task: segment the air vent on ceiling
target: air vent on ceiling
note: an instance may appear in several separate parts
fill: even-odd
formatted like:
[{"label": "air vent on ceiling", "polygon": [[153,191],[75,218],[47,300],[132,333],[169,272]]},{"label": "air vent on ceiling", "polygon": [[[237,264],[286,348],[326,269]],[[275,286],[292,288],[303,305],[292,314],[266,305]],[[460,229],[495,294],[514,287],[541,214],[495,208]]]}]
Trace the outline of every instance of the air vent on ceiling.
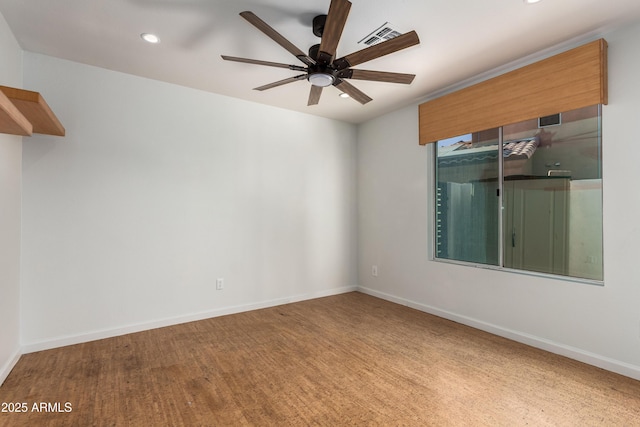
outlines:
[{"label": "air vent on ceiling", "polygon": [[393,25],[388,22],[385,23],[359,41],[358,44],[364,44],[368,46],[371,46],[382,42],[396,37],[402,34],[402,33],[393,27]]}]

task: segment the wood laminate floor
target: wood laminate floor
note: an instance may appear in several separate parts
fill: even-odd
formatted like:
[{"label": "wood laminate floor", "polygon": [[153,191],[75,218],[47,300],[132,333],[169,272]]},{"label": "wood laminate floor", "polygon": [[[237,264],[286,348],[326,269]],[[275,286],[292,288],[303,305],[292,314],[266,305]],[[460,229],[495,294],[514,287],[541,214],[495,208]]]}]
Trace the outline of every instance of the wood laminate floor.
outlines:
[{"label": "wood laminate floor", "polygon": [[[360,293],[350,293],[221,317],[24,355],[0,389],[0,402],[27,403],[27,413],[0,413],[0,426],[308,426],[376,425],[385,426],[640,426],[640,382]],[[33,411],[35,405],[55,412]]]}]

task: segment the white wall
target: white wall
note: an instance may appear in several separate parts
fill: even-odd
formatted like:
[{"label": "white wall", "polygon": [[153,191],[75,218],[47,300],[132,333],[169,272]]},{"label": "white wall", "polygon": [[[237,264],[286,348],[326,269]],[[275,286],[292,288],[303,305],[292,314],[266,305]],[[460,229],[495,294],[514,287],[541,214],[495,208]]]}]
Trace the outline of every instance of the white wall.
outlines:
[{"label": "white wall", "polygon": [[[0,385],[2,383],[19,357],[20,343],[19,334],[20,278],[21,171],[22,137],[0,134]],[[22,52],[1,13],[0,16],[0,74],[0,85],[15,87],[22,87]]]},{"label": "white wall", "polygon": [[[358,137],[358,211],[359,283],[364,291],[468,324],[640,379],[640,264],[636,257],[640,236],[640,193],[633,190],[640,177],[637,121],[640,116],[640,87],[637,83],[637,71],[640,67],[640,24],[603,35],[609,43],[609,105],[603,108],[604,245],[604,287],[563,280],[550,279],[430,261],[432,232],[430,199],[432,195],[431,148],[418,146],[417,105],[390,114],[362,125]],[[372,277],[371,267],[378,265],[378,277]]]},{"label": "white wall", "polygon": [[[23,148],[23,174],[22,340],[27,352],[167,324],[351,290],[356,287],[356,129],[353,125],[265,106],[31,53],[25,53],[24,84],[41,92],[68,131],[66,137],[34,136]],[[225,278],[225,290],[215,291],[215,280]]]}]

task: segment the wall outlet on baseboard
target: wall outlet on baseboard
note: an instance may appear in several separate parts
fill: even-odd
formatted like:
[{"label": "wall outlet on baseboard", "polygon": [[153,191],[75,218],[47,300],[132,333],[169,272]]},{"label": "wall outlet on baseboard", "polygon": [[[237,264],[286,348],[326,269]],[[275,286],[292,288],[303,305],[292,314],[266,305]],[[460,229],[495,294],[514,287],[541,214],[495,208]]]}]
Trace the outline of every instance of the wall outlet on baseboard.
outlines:
[{"label": "wall outlet on baseboard", "polygon": [[216,281],[216,290],[220,290],[224,289],[224,279],[222,278],[217,278]]},{"label": "wall outlet on baseboard", "polygon": [[373,265],[372,268],[371,272],[372,276],[377,277],[378,275],[378,267],[377,265]]}]

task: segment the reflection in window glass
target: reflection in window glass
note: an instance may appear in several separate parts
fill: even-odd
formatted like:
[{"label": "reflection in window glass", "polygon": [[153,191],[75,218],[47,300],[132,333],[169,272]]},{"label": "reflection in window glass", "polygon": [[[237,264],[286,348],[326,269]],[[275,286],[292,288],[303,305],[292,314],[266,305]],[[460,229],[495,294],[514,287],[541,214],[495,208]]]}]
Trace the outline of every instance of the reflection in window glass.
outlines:
[{"label": "reflection in window glass", "polygon": [[499,166],[498,129],[467,135],[439,142],[437,147],[436,232],[436,249],[437,257],[441,258],[485,264],[498,265],[498,201],[496,194]]},{"label": "reflection in window glass", "polygon": [[[504,149],[504,267],[598,280],[602,280],[602,191],[600,118],[598,106],[593,106],[560,114],[560,124],[540,127],[537,119],[503,127]],[[507,146],[514,141],[514,151],[507,154]]]},{"label": "reflection in window glass", "polygon": [[[602,246],[601,109],[598,105],[502,127],[502,147],[499,142],[497,129],[440,141],[436,149],[436,257],[446,259],[502,266],[508,268],[603,281]],[[502,222],[502,240],[498,231]],[[501,183],[502,197],[497,193]]]}]

